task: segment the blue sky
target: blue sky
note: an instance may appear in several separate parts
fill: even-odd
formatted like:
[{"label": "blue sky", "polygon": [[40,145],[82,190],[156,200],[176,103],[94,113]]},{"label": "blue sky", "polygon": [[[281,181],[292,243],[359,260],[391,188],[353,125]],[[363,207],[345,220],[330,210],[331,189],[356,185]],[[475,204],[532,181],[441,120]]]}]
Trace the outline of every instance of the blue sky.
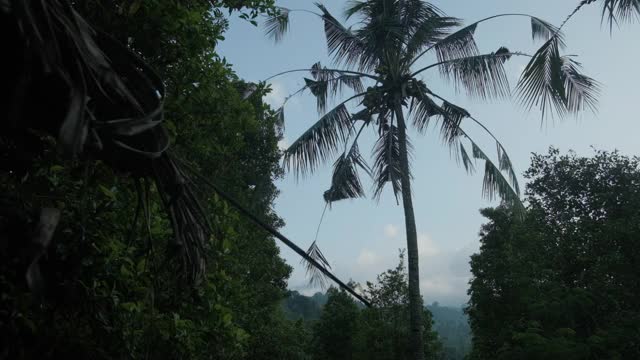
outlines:
[{"label": "blue sky", "polygon": [[[578,117],[541,123],[539,111],[528,112],[511,100],[485,102],[468,98],[439,77],[437,72],[426,73],[423,78],[431,88],[467,109],[493,131],[507,149],[519,175],[527,169],[531,152],[543,153],[551,146],[588,155],[592,147],[609,150],[617,149],[628,155],[640,154],[640,143],[637,139],[640,128],[638,112],[640,72],[636,67],[640,53],[640,44],[637,40],[638,25],[625,25],[610,36],[608,27],[600,27],[600,7],[593,5],[578,14],[565,28],[569,54],[577,54],[585,72],[603,84],[598,114],[585,113]],[[467,301],[466,293],[470,276],[468,263],[470,255],[479,249],[478,231],[483,221],[477,210],[494,204],[482,199],[482,174],[468,175],[452,158],[435,133],[423,135],[412,133],[414,147],[413,174],[414,203],[419,234],[421,289],[426,302],[438,301],[442,304],[459,305]],[[339,278],[364,282],[396,264],[399,249],[405,247],[403,212],[388,189],[378,202],[369,198],[337,202],[325,216],[318,242]],[[225,40],[218,46],[218,52],[228,60],[241,78],[257,82],[283,70],[308,67],[318,61],[329,66],[321,20],[311,15],[293,12],[290,32],[283,42],[277,45],[263,35],[263,31],[239,19],[233,19]],[[278,183],[281,193],[276,202],[276,210],[287,224],[281,231],[305,249],[312,243],[324,204],[322,194],[330,185],[331,161],[310,176],[297,182],[291,173]],[[537,16],[557,25],[576,7],[578,0],[450,0],[432,2],[450,15],[464,19],[466,23],[499,13],[526,13]],[[502,18],[480,26],[475,34],[482,52],[496,51],[500,46],[532,53],[538,44],[532,43],[529,22],[526,18]],[[318,119],[314,99],[307,94],[289,102],[285,110],[286,117],[285,146],[293,141]],[[271,81],[273,92],[264,99],[275,107],[280,106],[286,96],[303,86],[303,73],[295,73]],[[294,268],[288,287],[306,293],[317,290],[309,286],[298,256],[287,248],[281,247],[283,256]],[[496,146],[471,123],[464,126],[490,154]],[[511,59],[507,65],[510,81],[515,85],[526,59]],[[291,8],[315,9],[312,1],[281,0],[277,5]],[[332,0],[322,2],[340,20],[345,1]],[[362,154],[371,154],[373,131],[360,145]],[[427,65],[431,59],[426,58],[416,65]],[[371,189],[371,182],[363,178],[366,189]],[[520,185],[524,187],[524,179],[520,175]]]}]

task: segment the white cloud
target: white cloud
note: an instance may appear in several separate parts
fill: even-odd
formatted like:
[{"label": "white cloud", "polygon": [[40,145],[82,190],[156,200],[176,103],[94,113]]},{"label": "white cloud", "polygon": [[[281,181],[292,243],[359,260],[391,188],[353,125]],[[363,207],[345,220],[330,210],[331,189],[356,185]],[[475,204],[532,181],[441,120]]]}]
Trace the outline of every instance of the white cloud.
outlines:
[{"label": "white cloud", "polygon": [[428,234],[420,233],[422,234],[418,234],[418,252],[419,256],[424,257],[431,257],[440,254],[440,251],[435,243],[432,239]]},{"label": "white cloud", "polygon": [[287,90],[285,86],[279,82],[275,81],[270,84],[271,88],[271,92],[270,92],[264,97],[264,101],[268,104],[273,108],[279,108],[283,105],[284,101],[287,96]]},{"label": "white cloud", "polygon": [[360,253],[356,261],[356,263],[360,266],[365,267],[372,266],[378,263],[380,259],[380,257],[372,251],[371,251],[367,249],[363,249]]},{"label": "white cloud", "polygon": [[[418,233],[418,246],[420,261],[420,287],[426,303],[437,301],[444,305],[453,306],[459,306],[468,300],[467,290],[468,282],[471,277],[469,269],[469,256],[476,251],[478,246],[477,242],[470,242],[457,249],[451,249],[446,246],[447,239],[434,239],[429,233]],[[399,238],[404,234],[403,229],[391,224],[383,225],[383,238],[395,241],[381,241],[374,244],[364,245],[354,255],[355,261],[344,268],[334,269],[336,273],[352,279],[362,284],[371,281],[375,282],[377,275],[396,266],[398,262],[397,246],[405,247],[404,240]]]},{"label": "white cloud", "polygon": [[[435,301],[448,305],[457,306],[467,301],[468,297],[467,293],[468,283],[471,277],[469,262],[469,257],[477,248],[477,244],[470,243],[465,246],[457,250],[447,250],[435,248],[437,252],[437,256],[429,257],[425,255],[421,255],[420,269],[421,285],[421,291],[427,303]],[[428,236],[422,238],[428,240]]]},{"label": "white cloud", "polygon": [[450,296],[455,290],[452,283],[450,278],[441,276],[435,276],[421,280],[421,291],[426,294],[430,297],[435,297]]},{"label": "white cloud", "polygon": [[384,228],[384,233],[387,238],[392,239],[396,238],[397,237],[399,232],[397,227],[395,225],[391,224],[387,224]]}]

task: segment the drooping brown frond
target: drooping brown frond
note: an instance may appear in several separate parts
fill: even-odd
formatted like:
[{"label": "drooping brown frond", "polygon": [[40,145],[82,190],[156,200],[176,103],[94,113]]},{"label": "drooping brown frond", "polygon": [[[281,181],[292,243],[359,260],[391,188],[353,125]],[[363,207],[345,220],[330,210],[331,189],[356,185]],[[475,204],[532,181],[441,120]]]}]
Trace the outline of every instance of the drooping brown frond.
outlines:
[{"label": "drooping brown frond", "polygon": [[[325,274],[319,269],[311,263],[303,258],[301,262],[305,267],[307,276],[309,279],[309,284],[321,287],[322,289],[326,288],[327,282],[327,278]],[[328,261],[323,254],[319,248],[316,241],[314,241],[306,252],[309,257],[315,260],[318,264],[326,269],[332,269]]]},{"label": "drooping brown frond", "polygon": [[325,201],[330,204],[336,201],[347,199],[351,199],[365,196],[364,190],[358,174],[358,168],[364,170],[367,174],[371,175],[371,171],[359,151],[357,144],[354,144],[348,152],[340,156],[334,164],[334,170],[330,189],[324,192],[324,197]]},{"label": "drooping brown frond", "polygon": [[509,182],[504,176],[500,170],[482,150],[480,147],[467,136],[467,139],[471,142],[472,148],[472,156],[476,159],[485,161],[485,173],[483,183],[483,194],[487,199],[492,200],[498,197],[515,208],[523,208],[518,192],[513,188]]},{"label": "drooping brown frond", "polygon": [[210,248],[209,244],[214,228],[214,224],[210,222],[207,214],[201,202],[204,194],[197,192],[204,187],[198,179],[201,175],[183,162],[177,159],[174,154],[164,154],[163,156],[153,161],[153,172],[156,186],[173,230],[173,238],[171,251],[179,255],[181,259],[181,266],[188,281],[194,283],[201,281],[205,273],[207,253]]},{"label": "drooping brown frond", "polygon": [[364,92],[364,86],[362,82],[362,76],[336,71],[332,71],[323,66],[318,62],[311,67],[311,74],[313,79],[304,78],[305,84],[305,88],[309,89],[316,99],[317,103],[317,110],[322,115],[326,109],[329,97],[334,98],[339,94],[342,94],[345,88],[347,88],[357,93]]},{"label": "drooping brown frond", "polygon": [[[396,200],[401,193],[401,178],[403,174],[400,164],[400,149],[398,128],[392,124],[383,127],[381,136],[378,139],[374,147],[374,164],[373,168],[374,186],[374,197],[379,199],[386,184],[390,182],[394,193]],[[413,148],[409,142],[407,146],[408,151]]]}]

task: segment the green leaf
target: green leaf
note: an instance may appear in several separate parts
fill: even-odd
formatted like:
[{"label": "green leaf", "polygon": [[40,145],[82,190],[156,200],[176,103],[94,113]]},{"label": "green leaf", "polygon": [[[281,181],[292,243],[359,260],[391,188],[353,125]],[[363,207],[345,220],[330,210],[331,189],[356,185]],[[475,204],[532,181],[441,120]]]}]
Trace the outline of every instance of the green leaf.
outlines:
[{"label": "green leaf", "polygon": [[143,0],[136,0],[130,5],[128,13],[130,17],[137,13],[141,6],[143,2]]},{"label": "green leaf", "polygon": [[116,194],[111,190],[100,184],[99,183],[98,187],[101,192],[106,196],[112,200],[116,200]]},{"label": "green leaf", "polygon": [[139,275],[140,274],[144,273],[146,265],[147,264],[145,259],[142,259],[137,263],[136,267],[136,271]]}]

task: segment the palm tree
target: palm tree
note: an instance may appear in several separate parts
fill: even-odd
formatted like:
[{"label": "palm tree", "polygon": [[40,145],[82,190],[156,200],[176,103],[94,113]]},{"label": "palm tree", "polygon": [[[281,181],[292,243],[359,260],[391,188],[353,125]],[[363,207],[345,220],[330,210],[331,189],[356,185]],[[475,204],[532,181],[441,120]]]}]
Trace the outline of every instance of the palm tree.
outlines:
[{"label": "palm tree", "polygon": [[[324,193],[326,203],[365,196],[358,174],[360,170],[370,174],[374,181],[374,197],[378,198],[387,184],[391,184],[396,200],[401,197],[404,210],[407,240],[410,299],[411,350],[415,359],[424,359],[422,337],[422,302],[419,286],[417,231],[411,193],[411,173],[409,160],[412,148],[408,132],[410,124],[420,133],[426,132],[429,125],[434,124],[439,127],[444,142],[469,172],[474,171],[474,159],[484,161],[483,194],[492,199],[497,195],[516,210],[522,208],[515,172],[503,146],[487,129],[466,110],[445,99],[419,77],[426,71],[439,70],[442,76],[470,95],[485,99],[508,96],[511,90],[503,65],[512,56],[523,56],[531,58],[516,87],[517,95],[526,108],[540,107],[544,116],[552,112],[561,116],[595,107],[597,90],[595,81],[579,72],[579,64],[571,58],[559,55],[564,43],[560,29],[538,18],[524,14],[501,14],[484,19],[463,27],[459,19],[447,16],[435,6],[419,0],[370,0],[366,1],[350,1],[345,11],[346,20],[357,19],[353,27],[343,26],[322,4],[316,4],[320,12],[280,8],[280,13],[265,22],[267,34],[280,41],[288,28],[290,13],[298,11],[312,14],[322,18],[329,52],[333,57],[334,67],[327,68],[317,63],[310,68],[286,71],[269,78],[295,72],[308,72],[312,78],[305,78],[306,85],[296,93],[308,90],[316,97],[320,119],[297,139],[284,153],[285,167],[299,176],[313,172],[320,164],[337,155],[334,165],[331,188]],[[473,37],[479,23],[505,16],[525,17],[530,18],[533,38],[544,42],[538,51],[532,55],[502,47],[495,52],[481,53]],[[467,120],[480,126],[497,142],[497,166],[461,127]],[[377,129],[377,139],[373,151],[374,164],[370,169],[360,152],[358,142],[366,126]],[[354,93],[326,112],[329,99],[345,92]],[[433,53],[436,59],[431,65],[414,69],[417,61]],[[314,243],[310,251],[322,258]],[[352,103],[359,108],[352,113],[347,106]]]}]

